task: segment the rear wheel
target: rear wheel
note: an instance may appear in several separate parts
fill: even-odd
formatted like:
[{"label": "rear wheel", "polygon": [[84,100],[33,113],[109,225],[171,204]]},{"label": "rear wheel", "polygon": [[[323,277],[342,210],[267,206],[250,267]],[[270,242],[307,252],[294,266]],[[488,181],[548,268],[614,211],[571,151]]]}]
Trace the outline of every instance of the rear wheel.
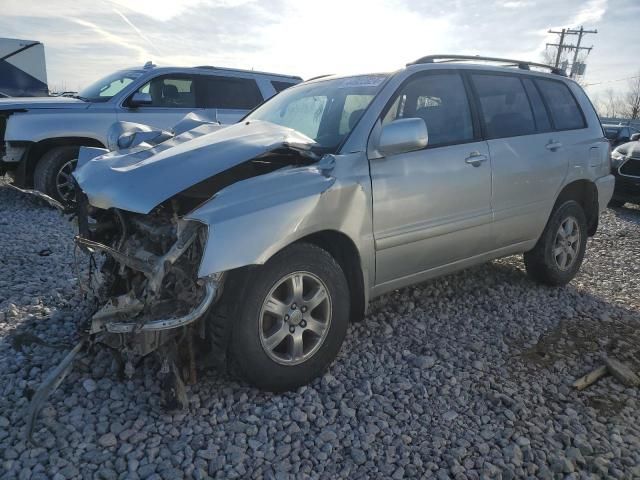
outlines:
[{"label": "rear wheel", "polygon": [[553,211],[542,235],[533,250],[524,254],[524,260],[527,272],[533,279],[541,283],[555,286],[564,285],[571,281],[577,273],[582,263],[586,249],[587,235],[587,226],[585,214],[580,204],[570,199],[562,204]]},{"label": "rear wheel", "polygon": [[218,309],[233,313],[224,317],[232,321],[228,354],[232,363],[243,378],[257,387],[273,391],[291,390],[307,383],[322,373],[338,353],[346,333],[348,323],[350,300],[348,285],[343,271],[334,259],[324,250],[312,244],[301,243],[292,245],[276,255],[263,266],[251,271],[250,277],[245,278],[244,287],[237,292],[226,289]]},{"label": "rear wheel", "polygon": [[63,146],[54,148],[45,153],[40,159],[36,167],[34,174],[34,185],[36,189],[48,195],[66,205],[73,203],[75,196],[75,185],[72,174],[75,169],[77,162],[79,147],[75,146]]}]

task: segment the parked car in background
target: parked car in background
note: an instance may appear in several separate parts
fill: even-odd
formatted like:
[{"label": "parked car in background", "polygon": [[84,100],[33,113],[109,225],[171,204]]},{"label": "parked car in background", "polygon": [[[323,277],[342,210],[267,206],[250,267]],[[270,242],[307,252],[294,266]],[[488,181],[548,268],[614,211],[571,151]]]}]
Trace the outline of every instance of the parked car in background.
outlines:
[{"label": "parked car in background", "polygon": [[629,142],[633,134],[638,133],[638,130],[630,126],[626,125],[603,124],[603,128],[606,136],[610,143],[612,148],[614,148],[621,144]]},{"label": "parked car in background", "polygon": [[614,207],[622,207],[626,202],[640,204],[640,133],[636,133],[631,136],[631,141],[624,144],[620,145],[613,150],[611,155],[612,171],[615,177],[615,189],[610,205]]},{"label": "parked car in background", "polygon": [[362,318],[372,297],[502,256],[523,254],[527,272],[536,282],[561,286],[572,280],[582,264],[588,237],[596,232],[600,212],[608,205],[614,186],[607,143],[598,117],[582,88],[552,67],[505,59],[443,55],[424,57],[395,72],[345,77],[326,77],[296,85],[258,107],[241,122],[213,131],[208,124],[154,145],[152,149],[112,152],[84,148],[75,177],[78,183],[78,246],[88,252],[105,254],[102,271],[91,281],[99,308],[87,327],[97,342],[124,349],[131,362],[158,349],[166,372],[186,372],[189,368],[170,364],[188,357],[193,345],[201,344],[210,364],[224,366],[228,360],[246,380],[262,388],[279,391],[301,386],[320,374],[339,353],[350,319]]},{"label": "parked car in background", "polygon": [[107,131],[114,122],[127,121],[145,124],[159,129],[168,129],[190,112],[207,111],[223,124],[235,123],[255,107],[278,92],[301,81],[300,77],[250,71],[203,66],[191,68],[166,67],[160,68],[148,63],[144,67],[116,71],[88,86],[74,96],[0,99],[0,175],[10,171],[18,187],[33,187],[60,201],[68,202],[73,194],[72,174],[77,160],[78,151],[81,146],[104,147],[108,145]]}]

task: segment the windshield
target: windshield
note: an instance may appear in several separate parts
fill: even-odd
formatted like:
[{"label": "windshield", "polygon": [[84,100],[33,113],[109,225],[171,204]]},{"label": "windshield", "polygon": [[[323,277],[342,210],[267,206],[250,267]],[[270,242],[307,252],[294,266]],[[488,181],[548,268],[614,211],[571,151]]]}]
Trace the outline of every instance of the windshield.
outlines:
[{"label": "windshield", "polygon": [[129,84],[142,75],[142,72],[134,71],[117,71],[97,81],[81,90],[78,95],[81,99],[92,102],[106,102],[125,88]]},{"label": "windshield", "polygon": [[315,141],[323,151],[328,153],[335,152],[354,127],[380,89],[387,75],[366,75],[326,80],[292,87],[280,93],[248,115],[245,120],[263,120],[297,130]]}]

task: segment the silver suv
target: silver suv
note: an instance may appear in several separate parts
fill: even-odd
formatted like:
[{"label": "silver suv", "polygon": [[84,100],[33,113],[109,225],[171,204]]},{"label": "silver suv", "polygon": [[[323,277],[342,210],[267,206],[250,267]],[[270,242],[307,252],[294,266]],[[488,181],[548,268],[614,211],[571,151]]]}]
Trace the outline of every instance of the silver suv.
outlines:
[{"label": "silver suv", "polygon": [[242,122],[222,129],[207,124],[162,142],[109,153],[95,149],[83,151],[75,175],[80,188],[78,245],[93,256],[100,253],[105,262],[88,282],[100,306],[86,328],[93,339],[121,350],[128,360],[158,350],[165,372],[189,371],[171,364],[196,358],[195,344],[212,364],[224,365],[229,359],[243,378],[264,389],[285,390],[307,383],[325,369],[339,352],[350,320],[362,319],[371,297],[506,255],[523,254],[527,271],[536,282],[563,286],[576,275],[584,256],[588,236],[595,234],[599,215],[611,198],[615,180],[610,173],[609,145],[593,107],[580,86],[557,71],[541,73],[542,65],[509,60],[467,57],[432,56],[419,59],[395,73],[320,78],[289,88],[253,111]]},{"label": "silver suv", "polygon": [[299,77],[249,71],[202,66],[193,68],[167,67],[158,68],[148,62],[144,67],[117,71],[93,83],[73,97],[41,97],[0,99],[0,175],[10,170],[18,187],[34,187],[59,201],[68,201],[73,195],[72,173],[80,146],[103,147],[108,145],[107,131],[115,121],[127,121],[140,123],[166,130],[191,111],[207,113],[223,124],[235,123],[255,107],[278,92],[302,81]]}]

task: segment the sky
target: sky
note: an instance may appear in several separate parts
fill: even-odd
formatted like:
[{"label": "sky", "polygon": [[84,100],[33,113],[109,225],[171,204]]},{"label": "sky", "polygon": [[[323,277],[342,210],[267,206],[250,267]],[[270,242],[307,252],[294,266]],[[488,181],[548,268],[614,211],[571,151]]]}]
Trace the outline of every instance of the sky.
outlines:
[{"label": "sky", "polygon": [[624,91],[628,77],[640,74],[640,38],[637,34],[640,5],[638,0],[330,0],[48,0],[0,0],[0,36],[41,41],[45,46],[49,86],[56,89],[76,90],[117,69],[142,65],[149,60],[160,66],[214,65],[298,75],[304,78],[330,73],[342,74],[393,71],[422,56],[437,53],[482,55],[542,61],[546,42],[555,43],[558,38],[546,31],[566,27],[583,27],[598,30],[598,34],[585,36],[582,45],[594,47],[587,61],[586,82],[590,96],[596,96],[609,88]]}]

